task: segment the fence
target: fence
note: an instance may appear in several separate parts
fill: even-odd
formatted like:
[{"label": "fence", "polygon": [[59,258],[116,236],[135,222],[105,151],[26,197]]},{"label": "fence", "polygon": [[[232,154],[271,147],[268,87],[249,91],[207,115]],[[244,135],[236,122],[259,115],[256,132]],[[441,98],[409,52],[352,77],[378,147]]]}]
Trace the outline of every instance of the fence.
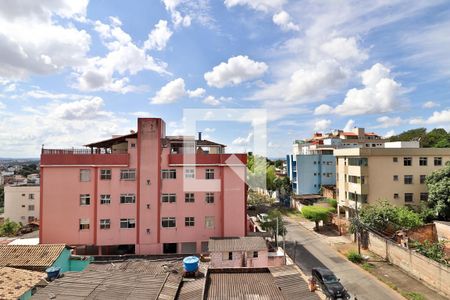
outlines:
[{"label": "fence", "polygon": [[368,232],[368,249],[378,255],[384,258],[391,263],[399,267],[412,276],[420,280],[449,297],[450,297],[450,272],[449,267],[445,266],[425,257],[412,250],[401,247],[393,242],[382,237],[372,232]]}]

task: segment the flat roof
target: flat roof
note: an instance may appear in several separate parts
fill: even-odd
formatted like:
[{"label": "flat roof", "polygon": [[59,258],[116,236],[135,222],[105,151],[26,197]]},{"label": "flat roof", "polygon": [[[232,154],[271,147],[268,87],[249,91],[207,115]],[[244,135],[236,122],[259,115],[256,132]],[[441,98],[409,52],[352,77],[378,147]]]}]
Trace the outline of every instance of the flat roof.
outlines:
[{"label": "flat roof", "polygon": [[268,248],[266,243],[263,237],[253,236],[249,236],[247,237],[224,238],[214,239],[210,239],[208,243],[208,248],[209,252],[216,252],[237,251],[254,251],[267,250]]}]

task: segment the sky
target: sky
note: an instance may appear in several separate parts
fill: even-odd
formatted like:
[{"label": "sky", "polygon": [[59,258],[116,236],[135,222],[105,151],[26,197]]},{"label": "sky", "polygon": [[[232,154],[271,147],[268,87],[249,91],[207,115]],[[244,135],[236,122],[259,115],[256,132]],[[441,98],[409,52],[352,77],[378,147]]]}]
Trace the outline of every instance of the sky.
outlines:
[{"label": "sky", "polygon": [[[18,0],[0,2],[0,157],[39,157],[41,148],[66,148],[77,147],[118,134],[125,134],[136,128],[137,117],[160,117],[166,121],[168,135],[195,134],[184,125],[194,120],[186,111],[196,109],[207,117],[196,123],[195,131],[202,131],[203,137],[228,145],[227,152],[260,151],[271,157],[282,157],[291,152],[292,141],[309,137],[316,131],[362,127],[386,137],[409,129],[421,127],[450,129],[450,3],[446,1],[330,1],[310,0],[151,0],[147,1],[65,0]],[[264,142],[264,151],[254,146],[261,137]],[[239,112],[239,118],[229,112],[231,108]],[[263,124],[267,131],[254,131]]]}]

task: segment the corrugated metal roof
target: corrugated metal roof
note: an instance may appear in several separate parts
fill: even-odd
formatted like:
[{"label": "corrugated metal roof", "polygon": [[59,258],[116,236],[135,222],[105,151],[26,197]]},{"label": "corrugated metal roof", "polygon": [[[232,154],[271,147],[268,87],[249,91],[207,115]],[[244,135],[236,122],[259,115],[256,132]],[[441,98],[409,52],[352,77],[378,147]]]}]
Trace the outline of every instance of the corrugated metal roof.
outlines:
[{"label": "corrugated metal roof", "polygon": [[0,270],[0,299],[17,299],[47,276],[45,273],[38,272],[18,269],[6,267],[2,267]]},{"label": "corrugated metal roof", "polygon": [[255,251],[266,250],[268,249],[264,238],[252,236],[253,237],[238,237],[234,238],[214,239],[210,239],[208,244],[208,248],[209,252],[213,252],[236,251]]},{"label": "corrugated metal roof", "polygon": [[319,300],[320,299],[317,294],[310,292],[307,284],[300,275],[298,268],[294,265],[286,265],[288,266],[274,267],[269,268],[270,271],[274,279],[275,283],[278,287],[283,295],[285,299]]},{"label": "corrugated metal roof", "polygon": [[45,270],[45,268],[52,266],[62,252],[67,246],[63,244],[42,244],[40,245],[0,245],[0,266],[7,266],[35,270]]}]

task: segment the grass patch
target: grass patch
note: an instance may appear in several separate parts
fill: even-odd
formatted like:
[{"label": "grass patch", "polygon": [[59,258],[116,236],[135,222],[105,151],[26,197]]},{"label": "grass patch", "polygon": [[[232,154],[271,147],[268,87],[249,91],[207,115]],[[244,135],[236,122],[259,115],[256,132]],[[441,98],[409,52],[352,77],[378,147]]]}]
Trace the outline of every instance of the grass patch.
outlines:
[{"label": "grass patch", "polygon": [[355,251],[352,250],[347,253],[347,258],[352,262],[356,264],[360,264],[363,260],[363,258],[360,254]]},{"label": "grass patch", "polygon": [[426,300],[426,299],[422,294],[415,292],[406,292],[402,291],[401,294],[406,298],[410,300]]},{"label": "grass patch", "polygon": [[304,217],[299,210],[290,208],[280,208],[279,211],[284,215],[288,217],[293,218],[299,220],[304,220]]},{"label": "grass patch", "polygon": [[375,265],[372,264],[367,262],[364,262],[361,266],[363,269],[369,272],[375,268]]}]

